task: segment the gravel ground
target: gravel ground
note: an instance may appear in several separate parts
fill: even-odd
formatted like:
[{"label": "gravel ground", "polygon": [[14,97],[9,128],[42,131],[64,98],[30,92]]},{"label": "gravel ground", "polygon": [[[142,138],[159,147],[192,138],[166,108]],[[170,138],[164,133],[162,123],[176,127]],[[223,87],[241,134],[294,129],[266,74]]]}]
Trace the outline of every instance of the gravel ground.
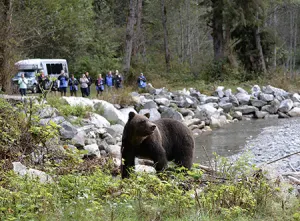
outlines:
[{"label": "gravel ground", "polygon": [[[252,162],[259,165],[278,159],[293,153],[300,151],[300,118],[292,118],[294,119],[283,120],[279,125],[267,127],[263,129],[261,133],[255,138],[251,140],[248,140],[245,149],[245,151],[249,150],[255,156],[252,158]],[[300,154],[296,154],[284,159],[278,161],[271,164],[273,168],[275,168],[279,174],[287,172],[300,172]]]}]

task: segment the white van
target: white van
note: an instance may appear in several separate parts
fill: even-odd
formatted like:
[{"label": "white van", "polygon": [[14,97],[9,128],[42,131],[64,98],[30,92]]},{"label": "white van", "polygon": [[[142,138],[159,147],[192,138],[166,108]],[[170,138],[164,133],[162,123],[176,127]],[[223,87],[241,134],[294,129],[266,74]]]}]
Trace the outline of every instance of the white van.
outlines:
[{"label": "white van", "polygon": [[[45,76],[54,77],[58,77],[60,74],[62,70],[63,70],[67,77],[69,74],[67,62],[65,59],[28,59],[26,60],[22,60],[15,63],[15,65],[18,70],[18,72],[12,80],[15,85],[23,72],[25,76],[28,80],[28,90],[31,90],[35,94],[38,90],[38,84],[37,73],[41,72],[42,70],[45,75]],[[59,85],[59,82],[54,82],[56,83],[54,88],[58,89]]]}]

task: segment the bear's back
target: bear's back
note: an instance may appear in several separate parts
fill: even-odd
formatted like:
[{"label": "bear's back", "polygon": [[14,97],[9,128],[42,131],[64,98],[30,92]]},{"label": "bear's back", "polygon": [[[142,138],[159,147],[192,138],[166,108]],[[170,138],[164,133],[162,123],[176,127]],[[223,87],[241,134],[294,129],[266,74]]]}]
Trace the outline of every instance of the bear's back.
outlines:
[{"label": "bear's back", "polygon": [[[166,151],[168,156],[169,160],[173,159],[177,156],[184,154],[184,155],[188,153],[192,154],[194,150],[195,142],[194,144],[194,139],[192,133],[189,128],[182,123],[176,120],[168,118],[164,118],[154,121],[154,122],[159,130],[160,135],[162,140],[162,145]],[[154,134],[154,136],[159,136],[156,134]]]}]

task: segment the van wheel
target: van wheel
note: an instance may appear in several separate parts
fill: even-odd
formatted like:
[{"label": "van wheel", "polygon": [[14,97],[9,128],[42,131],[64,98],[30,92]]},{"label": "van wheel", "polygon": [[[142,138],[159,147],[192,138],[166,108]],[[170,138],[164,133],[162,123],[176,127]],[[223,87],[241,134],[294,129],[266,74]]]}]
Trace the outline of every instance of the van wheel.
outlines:
[{"label": "van wheel", "polygon": [[33,93],[37,93],[38,90],[37,85],[33,85],[32,92]]}]

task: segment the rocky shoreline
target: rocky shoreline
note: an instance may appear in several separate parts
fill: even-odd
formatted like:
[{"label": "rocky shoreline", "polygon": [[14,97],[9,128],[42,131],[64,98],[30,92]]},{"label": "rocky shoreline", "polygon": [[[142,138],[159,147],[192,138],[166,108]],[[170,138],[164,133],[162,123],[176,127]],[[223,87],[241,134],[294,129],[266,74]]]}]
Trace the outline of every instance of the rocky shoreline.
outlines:
[{"label": "rocky shoreline", "polygon": [[[122,134],[124,126],[127,121],[129,112],[132,111],[141,114],[150,113],[150,120],[156,120],[162,118],[172,118],[181,121],[190,128],[195,136],[216,127],[221,127],[225,124],[232,123],[241,120],[248,120],[252,118],[266,119],[275,118],[286,118],[300,116],[300,95],[296,93],[290,93],[278,88],[273,87],[269,85],[261,88],[257,85],[253,86],[250,93],[241,88],[237,88],[237,93],[233,94],[231,89],[224,90],[224,87],[219,86],[212,96],[202,94],[193,88],[170,92],[164,88],[154,89],[150,83],[147,87],[147,93],[140,94],[133,91],[130,95],[134,103],[134,106],[122,106],[118,104],[112,104],[102,100],[77,97],[62,97],[70,106],[82,105],[91,107],[93,111],[87,114],[87,118],[81,119],[81,126],[72,124],[77,118],[73,116],[66,118],[61,115],[56,108],[48,106],[39,112],[40,124],[44,125],[48,124],[50,120],[61,126],[59,141],[56,147],[61,148],[66,145],[70,148],[84,149],[88,151],[88,156],[93,156],[99,158],[108,156],[112,156],[117,167],[121,162],[121,154],[120,154]],[[141,165],[136,169],[145,170],[154,170],[150,167]],[[34,156],[37,164],[41,156]],[[145,164],[140,159],[138,164]]]}]

